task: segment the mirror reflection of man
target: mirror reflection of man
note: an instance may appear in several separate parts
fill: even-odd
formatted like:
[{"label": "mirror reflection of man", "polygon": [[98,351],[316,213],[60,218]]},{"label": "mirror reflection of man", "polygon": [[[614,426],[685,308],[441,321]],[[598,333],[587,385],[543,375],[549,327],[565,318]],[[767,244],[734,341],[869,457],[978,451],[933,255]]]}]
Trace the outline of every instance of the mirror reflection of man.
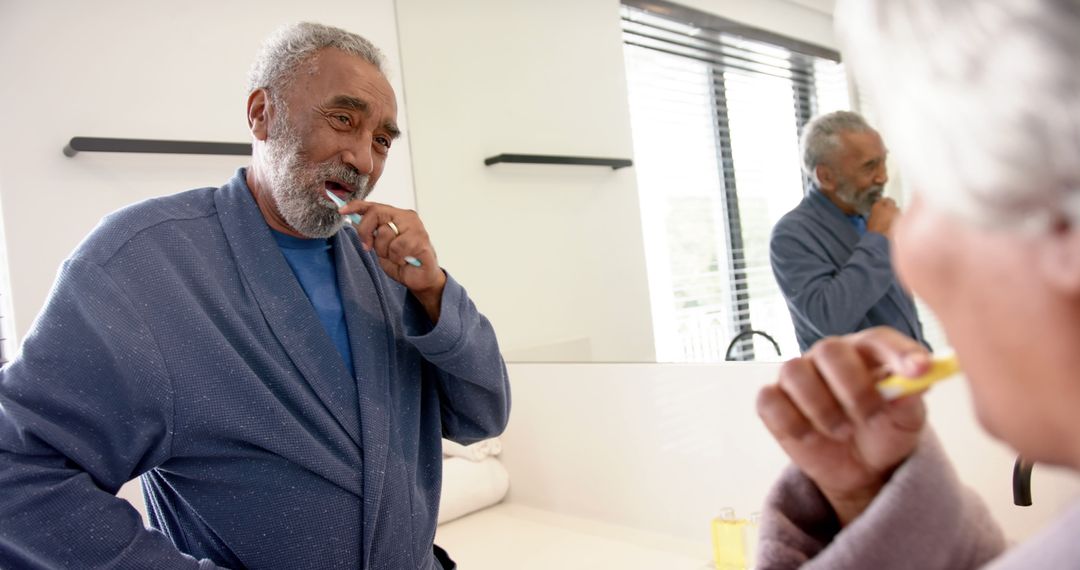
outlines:
[{"label": "mirror reflection of man", "polygon": [[850,333],[877,325],[888,325],[925,344],[921,324],[912,298],[897,280],[891,261],[889,238],[899,210],[894,200],[881,196],[887,179],[886,160],[887,151],[878,133],[858,114],[846,110],[817,116],[805,126],[801,140],[802,167],[812,182],[810,190],[798,206],[784,216],[774,227],[770,242],[770,260],[773,272],[790,311],[800,348],[804,352],[819,338]]},{"label": "mirror reflection of man", "polygon": [[[284,28],[266,42],[252,69],[246,118],[254,141],[252,163],[219,188],[203,188],[136,204],[107,217],[64,263],[49,300],[14,358],[0,373],[0,568],[319,568],[436,570],[454,565],[433,543],[441,484],[441,436],[466,444],[498,434],[507,423],[510,401],[508,378],[493,330],[458,283],[441,269],[424,225],[415,212],[367,201],[398,133],[396,96],[383,71],[382,54],[363,37],[329,26],[300,24]],[[129,504],[114,496],[122,485],[140,475],[152,530]],[[343,224],[342,212],[363,214],[357,225]],[[348,204],[339,209],[327,195],[329,190]]]}]

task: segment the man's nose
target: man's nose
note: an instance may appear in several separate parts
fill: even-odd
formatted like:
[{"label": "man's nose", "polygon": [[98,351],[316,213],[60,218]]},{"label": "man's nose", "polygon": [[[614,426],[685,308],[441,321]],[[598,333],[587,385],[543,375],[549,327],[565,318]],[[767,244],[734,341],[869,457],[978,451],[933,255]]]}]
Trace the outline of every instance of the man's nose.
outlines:
[{"label": "man's nose", "polygon": [[348,148],[343,152],[343,161],[361,174],[368,175],[372,173],[374,166],[374,159],[370,134],[360,137]]},{"label": "man's nose", "polygon": [[886,166],[884,162],[882,162],[877,171],[874,180],[875,184],[879,185],[883,185],[887,183],[889,179]]}]

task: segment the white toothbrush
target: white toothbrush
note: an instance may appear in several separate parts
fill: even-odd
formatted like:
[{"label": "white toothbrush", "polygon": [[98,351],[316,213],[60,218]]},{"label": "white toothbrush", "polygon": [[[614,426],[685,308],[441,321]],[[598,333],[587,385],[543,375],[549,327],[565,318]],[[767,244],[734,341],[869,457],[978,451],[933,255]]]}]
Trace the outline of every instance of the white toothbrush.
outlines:
[{"label": "white toothbrush", "polygon": [[[362,216],[358,214],[341,214],[350,224],[357,225],[361,223]],[[346,205],[346,203],[336,195],[328,189],[326,189],[326,193],[331,200],[340,208]],[[421,267],[422,263],[416,258],[412,256],[407,256],[404,258],[405,262],[415,267]]]},{"label": "white toothbrush", "polygon": [[[326,189],[326,193],[329,197],[339,208],[345,206],[347,202],[345,202],[328,189]],[[346,220],[355,225],[360,224],[362,217],[358,214],[343,214],[343,216]]]}]

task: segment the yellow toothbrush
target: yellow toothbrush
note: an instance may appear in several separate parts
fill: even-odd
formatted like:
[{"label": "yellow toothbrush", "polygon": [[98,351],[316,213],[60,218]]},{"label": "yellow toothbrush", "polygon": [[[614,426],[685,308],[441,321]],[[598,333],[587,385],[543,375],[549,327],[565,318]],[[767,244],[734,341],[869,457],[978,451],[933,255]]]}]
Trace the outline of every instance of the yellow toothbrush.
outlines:
[{"label": "yellow toothbrush", "polygon": [[960,366],[955,355],[948,356],[934,359],[928,372],[916,378],[909,378],[898,374],[890,376],[877,384],[878,392],[887,400],[893,400],[908,395],[924,391],[937,382],[950,378],[960,372]]}]

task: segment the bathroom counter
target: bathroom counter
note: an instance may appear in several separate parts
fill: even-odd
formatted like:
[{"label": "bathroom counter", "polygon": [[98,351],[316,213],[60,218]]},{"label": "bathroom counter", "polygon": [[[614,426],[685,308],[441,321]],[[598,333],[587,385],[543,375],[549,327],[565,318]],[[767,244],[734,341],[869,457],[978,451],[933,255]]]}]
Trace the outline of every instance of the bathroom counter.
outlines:
[{"label": "bathroom counter", "polygon": [[618,568],[622,570],[699,570],[712,567],[710,539],[705,528],[700,543],[674,537],[508,503],[504,503],[439,526],[435,542],[447,550],[461,568],[472,570],[502,570],[509,568],[524,570],[574,570]]}]

